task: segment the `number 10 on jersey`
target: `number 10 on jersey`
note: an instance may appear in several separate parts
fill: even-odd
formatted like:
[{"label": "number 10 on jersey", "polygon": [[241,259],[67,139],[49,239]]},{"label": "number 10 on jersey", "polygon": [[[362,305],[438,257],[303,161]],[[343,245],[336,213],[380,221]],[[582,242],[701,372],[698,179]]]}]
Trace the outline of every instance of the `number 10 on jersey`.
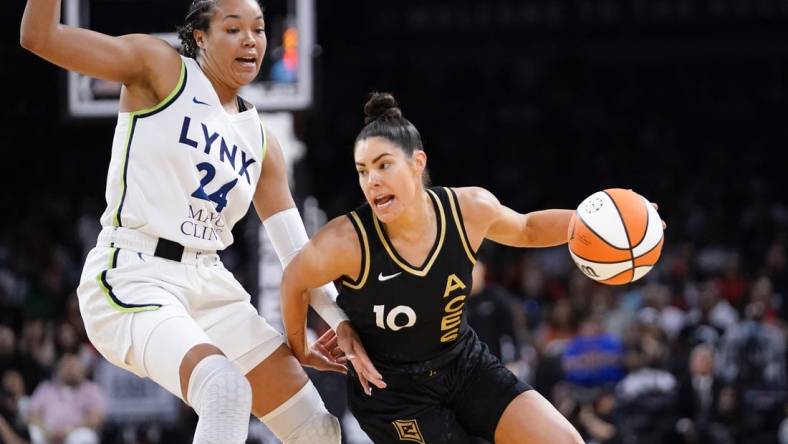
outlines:
[{"label": "number 10 on jersey", "polygon": [[[393,331],[397,331],[415,325],[417,317],[415,312],[410,306],[400,305],[395,307],[386,314],[385,305],[374,305],[373,310],[375,314],[376,326],[384,330],[388,328]],[[406,319],[404,323],[398,323],[398,316],[403,314]]]}]

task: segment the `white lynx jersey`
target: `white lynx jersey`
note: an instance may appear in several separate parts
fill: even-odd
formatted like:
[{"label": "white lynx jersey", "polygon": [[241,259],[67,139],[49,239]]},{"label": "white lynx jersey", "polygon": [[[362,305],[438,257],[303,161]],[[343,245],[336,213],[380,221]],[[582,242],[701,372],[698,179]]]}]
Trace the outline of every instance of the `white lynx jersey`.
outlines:
[{"label": "white lynx jersey", "polygon": [[194,59],[183,57],[180,80],[169,96],[153,108],[128,113],[120,112],[114,137],[106,190],[107,207],[100,219],[103,227],[125,227],[180,243],[186,247],[209,250],[221,250],[233,243],[232,227],[247,212],[257,184],[267,145],[267,137],[254,107],[235,115],[228,114],[223,108],[213,87]]}]

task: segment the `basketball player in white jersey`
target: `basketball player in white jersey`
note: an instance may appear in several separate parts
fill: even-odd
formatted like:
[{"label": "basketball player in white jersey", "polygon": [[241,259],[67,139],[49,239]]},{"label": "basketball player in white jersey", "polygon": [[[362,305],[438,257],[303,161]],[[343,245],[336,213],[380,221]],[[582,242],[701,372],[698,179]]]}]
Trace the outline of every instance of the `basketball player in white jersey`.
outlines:
[{"label": "basketball player in white jersey", "polygon": [[[284,443],[340,443],[338,420],[327,412],[313,385],[279,334],[256,313],[245,290],[224,267],[216,253],[233,243],[231,229],[253,203],[285,265],[308,239],[288,188],[282,150],[275,137],[265,130],[254,107],[237,95],[240,88],[256,79],[266,47],[265,22],[261,8],[255,0],[194,0],[181,30],[183,57],[164,41],[143,34],[114,37],[83,29],[60,25],[60,0],[28,0],[21,25],[21,45],[39,56],[63,68],[123,84],[106,190],[107,207],[100,220],[103,227],[96,246],[88,255],[78,290],[80,309],[90,340],[107,360],[142,377],[148,377],[192,406],[199,416],[193,443],[243,443],[246,439],[250,411],[262,420]],[[336,339],[328,333],[312,346],[314,360],[303,364],[323,370],[346,371],[341,358],[336,358]],[[312,291],[312,304],[334,329],[347,318],[335,305],[336,290],[331,285]]]}]

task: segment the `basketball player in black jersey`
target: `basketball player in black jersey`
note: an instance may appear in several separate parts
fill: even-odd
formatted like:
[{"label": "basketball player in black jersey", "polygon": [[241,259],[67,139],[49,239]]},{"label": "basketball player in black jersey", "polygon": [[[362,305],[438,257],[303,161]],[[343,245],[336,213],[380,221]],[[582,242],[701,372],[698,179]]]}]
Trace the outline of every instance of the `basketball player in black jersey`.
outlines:
[{"label": "basketball player in black jersey", "polygon": [[[418,130],[403,117],[392,95],[375,93],[365,106],[366,124],[355,141],[354,155],[359,181],[368,204],[327,224],[286,268],[282,285],[283,317],[292,351],[303,363],[309,360],[304,329],[308,300],[304,291],[338,279],[343,283],[337,302],[351,319],[338,327],[339,344],[353,365],[350,370],[362,384],[348,383],[349,406],[366,433],[377,443],[468,443],[473,435],[498,443],[580,443],[582,438],[572,426],[548,401],[517,378],[493,356],[468,325],[464,306],[471,287],[471,274],[477,249],[485,238],[507,245],[522,247],[546,247],[566,243],[571,210],[545,210],[522,215],[504,206],[489,192],[480,188],[425,187],[426,157]],[[370,383],[381,389],[369,390]]]}]

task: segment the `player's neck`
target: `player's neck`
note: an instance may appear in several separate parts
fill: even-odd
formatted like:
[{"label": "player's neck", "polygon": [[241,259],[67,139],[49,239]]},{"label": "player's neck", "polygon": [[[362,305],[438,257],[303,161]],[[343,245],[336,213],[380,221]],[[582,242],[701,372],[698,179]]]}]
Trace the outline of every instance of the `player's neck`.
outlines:
[{"label": "player's neck", "polygon": [[414,203],[410,205],[404,210],[400,216],[386,224],[387,234],[391,240],[397,239],[409,243],[414,242],[418,242],[424,239],[431,239],[435,231],[436,218],[431,199],[425,190],[421,190],[419,195],[414,199]]},{"label": "player's neck", "polygon": [[212,85],[217,95],[222,106],[228,113],[233,114],[239,112],[237,101],[236,99],[239,89],[230,85],[229,85],[221,80],[220,76],[216,75],[207,63],[203,60],[199,60],[198,64]]}]

